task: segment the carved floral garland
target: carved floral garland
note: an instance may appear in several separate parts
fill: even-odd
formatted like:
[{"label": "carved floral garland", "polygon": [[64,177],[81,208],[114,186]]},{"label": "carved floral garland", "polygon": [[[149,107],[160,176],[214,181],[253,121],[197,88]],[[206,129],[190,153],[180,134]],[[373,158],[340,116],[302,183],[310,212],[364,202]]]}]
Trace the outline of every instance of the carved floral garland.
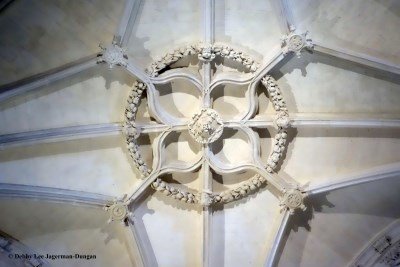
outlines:
[{"label": "carved floral garland", "polygon": [[[185,57],[192,55],[197,55],[200,60],[205,61],[213,60],[217,56],[230,59],[240,63],[247,68],[249,72],[255,72],[259,66],[251,57],[224,44],[215,44],[212,46],[205,46],[194,44],[173,51],[167,54],[162,58],[153,63],[146,71],[150,76],[155,77],[170,67],[170,65]],[[184,190],[176,188],[170,184],[158,178],[151,184],[152,188],[178,200],[188,203],[193,204],[209,205],[213,203],[227,203],[245,197],[268,182],[265,178],[257,174],[234,189],[230,189],[219,193],[204,192],[198,193],[191,193]],[[271,173],[276,169],[286,147],[287,133],[285,129],[290,126],[290,121],[287,107],[280,90],[275,81],[271,76],[265,76],[261,81],[266,88],[274,108],[277,113],[274,124],[278,131],[274,138],[274,145],[272,151],[269,156],[267,162],[266,170]],[[128,106],[125,111],[126,121],[124,127],[124,131],[127,137],[128,150],[142,176],[147,177],[151,172],[144,161],[140,153],[136,140],[140,136],[135,124],[135,120],[138,107],[143,92],[146,88],[145,84],[141,82],[136,82],[130,95],[128,101]]]},{"label": "carved floral garland", "polygon": [[284,130],[290,126],[290,121],[288,111],[284,100],[280,90],[275,81],[271,76],[266,76],[262,78],[261,82],[266,88],[273,105],[274,109],[277,113],[274,123],[279,132],[275,136],[272,151],[267,161],[267,172],[272,173],[277,167],[277,165],[283,155],[284,150],[285,152],[286,144],[287,132],[288,131]]},{"label": "carved floral garland", "polygon": [[129,153],[132,158],[135,165],[141,174],[142,178],[147,177],[151,172],[144,160],[140,152],[139,147],[136,140],[139,136],[139,133],[136,127],[135,123],[137,111],[139,106],[142,94],[146,87],[144,83],[136,81],[130,94],[128,100],[128,105],[125,111],[125,115],[126,121],[124,127],[124,132],[127,137],[127,146]]},{"label": "carved floral garland", "polygon": [[165,56],[153,63],[151,65],[146,71],[150,76],[155,77],[174,63],[183,58],[192,55],[197,55],[199,59],[205,61],[209,61],[215,58],[215,56],[220,56],[224,58],[227,58],[242,64],[251,72],[255,72],[258,68],[259,64],[252,59],[251,57],[240,51],[237,51],[233,48],[227,45],[223,44],[215,44],[212,46],[206,46],[199,44],[194,44],[184,47],[180,48],[166,54]]}]

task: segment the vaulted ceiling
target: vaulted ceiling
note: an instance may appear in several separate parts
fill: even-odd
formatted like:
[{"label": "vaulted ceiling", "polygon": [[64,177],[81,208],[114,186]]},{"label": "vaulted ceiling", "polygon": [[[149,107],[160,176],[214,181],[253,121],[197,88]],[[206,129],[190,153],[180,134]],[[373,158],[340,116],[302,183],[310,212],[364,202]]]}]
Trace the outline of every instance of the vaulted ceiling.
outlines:
[{"label": "vaulted ceiling", "polygon": [[[93,260],[46,260],[43,264],[50,266],[350,266],[381,236],[400,219],[400,60],[400,3],[395,0],[307,0],[303,1],[285,0],[130,0],[122,1],[10,0],[0,4],[0,198],[0,264],[24,266],[22,261],[8,259],[10,250],[43,254],[76,254],[97,255]],[[258,168],[221,171],[203,159],[200,167],[183,169],[185,162],[196,162],[204,149],[187,133],[169,135],[164,141],[162,158],[156,145],[164,134],[182,130],[208,96],[226,126],[211,150],[216,162],[225,162],[228,167],[245,162],[252,156],[252,142],[257,143],[262,164],[266,165],[276,131],[275,108],[271,101],[271,93],[260,82],[267,74],[274,78],[287,106],[291,125],[287,130],[286,150],[272,175]],[[173,166],[158,177],[181,190],[193,192],[228,192],[246,183],[257,173],[265,178],[265,184],[236,201],[208,206],[180,201],[151,188],[157,176],[153,173],[145,178],[132,158],[125,131],[126,109],[138,82],[143,82],[147,88],[138,107],[135,122],[140,135],[136,140],[145,164]],[[258,70],[248,71],[242,66],[217,57],[216,62],[204,59],[204,49],[220,43],[248,55],[259,64]],[[203,45],[199,53],[167,66],[158,76],[146,70],[154,62],[177,49],[199,43]],[[305,210],[296,208],[293,215],[282,200],[287,185],[303,186]],[[305,34],[314,47],[301,49],[301,53],[287,52],[282,38],[290,33]],[[110,66],[105,55],[113,44],[123,48],[125,66]],[[117,203],[130,212],[119,222],[113,211]],[[248,120],[240,119],[253,107],[255,116]],[[216,86],[207,97],[204,84]],[[255,134],[239,130],[245,123]],[[177,118],[171,123],[163,123],[170,118]]]}]

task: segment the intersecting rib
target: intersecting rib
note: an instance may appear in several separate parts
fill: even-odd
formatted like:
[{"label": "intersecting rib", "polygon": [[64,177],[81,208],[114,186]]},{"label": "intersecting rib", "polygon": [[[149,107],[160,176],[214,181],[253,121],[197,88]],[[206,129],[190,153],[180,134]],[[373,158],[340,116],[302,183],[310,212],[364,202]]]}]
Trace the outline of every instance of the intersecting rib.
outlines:
[{"label": "intersecting rib", "polygon": [[361,172],[343,176],[343,177],[333,179],[336,181],[322,184],[318,185],[310,186],[307,190],[310,195],[323,193],[326,192],[346,187],[353,186],[359,184],[397,177],[400,177],[400,163],[390,164],[381,166],[376,168],[372,168],[368,170],[364,170]]},{"label": "intersecting rib", "polygon": [[121,131],[121,125],[118,123],[107,123],[105,124],[99,124],[85,125],[56,128],[39,130],[24,132],[0,135],[0,149],[10,148],[15,146],[32,145],[40,143],[59,142],[68,140],[72,140],[84,138],[94,137],[119,134]]},{"label": "intersecting rib", "polygon": [[96,59],[96,55],[92,55],[60,67],[50,70],[34,76],[1,86],[0,89],[0,103],[5,101],[13,97],[29,92],[46,85],[73,75],[93,67],[97,64]]},{"label": "intersecting rib", "polygon": [[288,34],[290,31],[291,26],[294,26],[294,22],[291,10],[290,9],[289,4],[287,0],[275,0],[271,3],[276,6],[277,12],[276,12],[279,18],[279,20],[280,26],[284,34]]},{"label": "intersecting rib", "polygon": [[43,200],[50,201],[71,203],[92,206],[102,207],[112,201],[114,197],[105,195],[88,192],[73,190],[39,186],[25,185],[14,184],[4,183],[0,183],[0,198],[23,198]]},{"label": "intersecting rib", "polygon": [[130,36],[132,32],[133,26],[136,20],[139,10],[141,2],[141,0],[126,0],[124,11],[124,12],[119,23],[117,31],[116,36],[119,36],[120,40],[120,45],[124,47],[125,46],[126,46],[129,40]]},{"label": "intersecting rib", "polygon": [[280,219],[281,219],[278,223],[276,231],[274,236],[272,240],[272,245],[268,254],[265,262],[264,267],[270,267],[275,266],[276,261],[278,256],[278,252],[281,246],[282,241],[288,221],[289,217],[289,213],[288,211],[284,211],[281,215]]},{"label": "intersecting rib", "polygon": [[278,64],[284,57],[282,50],[280,46],[276,46],[267,57],[267,58],[264,63],[257,71],[253,79],[253,86],[255,86],[257,82],[261,80],[264,76],[268,74],[268,72]]},{"label": "intersecting rib", "polygon": [[319,52],[325,54],[336,57],[342,59],[347,60],[363,65],[377,69],[385,71],[396,74],[400,74],[400,66],[382,60],[368,55],[362,54],[347,50],[342,49],[335,47],[329,47],[328,45],[318,42],[314,42],[314,50]]},{"label": "intersecting rib", "polygon": [[136,246],[136,248],[131,248],[132,256],[135,260],[135,266],[145,267],[147,264],[146,257],[145,248],[140,235],[139,230],[135,224],[135,218],[133,217],[128,220],[129,228],[130,233],[131,231],[131,236]]}]

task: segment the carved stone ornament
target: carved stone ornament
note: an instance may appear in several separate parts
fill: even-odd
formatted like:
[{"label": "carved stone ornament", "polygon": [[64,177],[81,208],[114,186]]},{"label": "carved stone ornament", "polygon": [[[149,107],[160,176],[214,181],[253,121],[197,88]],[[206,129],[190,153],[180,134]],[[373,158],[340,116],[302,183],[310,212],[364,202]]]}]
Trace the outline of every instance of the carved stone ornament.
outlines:
[{"label": "carved stone ornament", "polygon": [[273,107],[277,114],[274,121],[274,126],[278,129],[278,133],[275,135],[273,149],[267,161],[267,170],[270,174],[276,169],[280,160],[281,159],[286,148],[287,136],[287,132],[285,129],[290,127],[290,122],[288,110],[282,94],[276,82],[272,77],[267,75],[261,79],[261,83],[265,86],[268,92],[270,100],[273,105]]},{"label": "carved stone ornament", "polygon": [[108,222],[119,221],[124,223],[132,214],[128,208],[128,204],[123,200],[126,198],[126,194],[122,199],[118,199],[109,205],[108,204],[105,208],[109,213],[110,217]]},{"label": "carved stone ornament", "polygon": [[283,54],[286,54],[290,52],[294,52],[299,57],[303,48],[312,49],[314,45],[313,46],[312,40],[307,37],[308,32],[302,33],[301,34],[297,33],[295,27],[292,26],[290,30],[291,30],[290,33],[282,38],[282,50]]},{"label": "carved stone ornament", "polygon": [[249,56],[244,53],[224,44],[215,44],[211,46],[207,45],[199,44],[193,44],[175,50],[165,55],[165,56],[151,64],[151,66],[145,70],[151,77],[156,77],[169,66],[181,59],[188,56],[195,55],[202,61],[212,61],[218,56],[232,60],[242,64],[246,69],[251,72],[255,72],[260,65],[256,62]]},{"label": "carved stone ornament", "polygon": [[200,201],[199,201],[202,206],[208,206],[212,204],[213,202],[213,197],[211,192],[202,192],[200,195]]},{"label": "carved stone ornament", "polygon": [[135,125],[135,123],[127,123],[129,122],[125,123],[123,127],[123,131],[125,135],[133,137],[135,139],[137,139],[139,136],[140,135],[138,130]]},{"label": "carved stone ornament", "polygon": [[289,214],[294,214],[295,210],[300,209],[304,211],[305,209],[306,211],[306,207],[304,204],[304,198],[308,195],[300,188],[293,188],[291,189],[286,189],[283,193],[283,195],[280,200],[280,206],[282,206],[282,212],[283,210],[287,210],[291,213]]},{"label": "carved stone ornament", "polygon": [[216,56],[212,49],[212,46],[205,46],[207,47],[203,47],[201,51],[198,55],[199,60],[204,61],[212,61],[215,57]]},{"label": "carved stone ornament", "polygon": [[186,192],[180,189],[178,189],[163,181],[159,178],[158,178],[151,184],[152,188],[168,196],[170,196],[178,200],[188,203],[195,204],[193,203],[198,203],[199,198],[194,194],[189,192]]},{"label": "carved stone ornament", "polygon": [[125,48],[121,48],[114,40],[109,46],[105,47],[103,47],[100,43],[99,47],[101,48],[102,52],[99,54],[97,62],[100,63],[104,63],[104,62],[108,64],[110,69],[117,65],[126,67],[128,63],[127,60],[128,58],[126,54],[126,50]]},{"label": "carved stone ornament", "polygon": [[[136,116],[143,92],[148,89],[145,83],[137,81],[134,85],[128,100],[128,105],[125,112],[126,119],[123,130],[126,137],[128,149],[134,164],[144,178],[155,179],[150,184],[153,189],[167,196],[186,203],[207,206],[214,204],[223,204],[243,198],[254,192],[267,183],[267,178],[258,174],[234,188],[221,192],[210,192],[206,191],[192,192],[168,183],[158,176],[162,166],[159,157],[153,164],[155,170],[149,170],[141,154],[137,140],[142,130],[136,126]],[[254,73],[260,65],[246,54],[225,44],[215,44],[211,46],[204,46],[200,44],[194,44],[174,50],[152,64],[146,71],[154,79],[164,71],[173,68],[172,64],[185,57],[196,56],[202,61],[211,61],[218,57],[229,59],[242,64],[247,70]],[[281,159],[286,149],[287,139],[286,129],[290,127],[289,113],[281,92],[275,80],[271,76],[267,75],[260,80],[267,90],[271,102],[276,112],[275,125],[278,130],[273,139],[273,146],[267,161],[265,168],[267,172],[272,173],[276,170]],[[208,145],[221,138],[225,126],[223,120],[217,112],[207,106],[203,106],[187,123],[187,128],[193,139],[199,143]],[[287,207],[293,209],[305,207],[301,204],[294,204],[293,196],[286,196],[284,202]],[[153,156],[162,154],[163,145],[154,147]],[[174,128],[168,127],[165,133]],[[208,87],[202,89],[207,92]],[[242,165],[238,168],[247,168]],[[240,127],[246,127],[239,123]]]},{"label": "carved stone ornament", "polygon": [[213,51],[217,56],[221,56],[223,58],[227,58],[242,64],[245,67],[251,72],[255,72],[259,68],[259,64],[253,60],[250,56],[227,45],[223,44],[214,44],[213,47]]},{"label": "carved stone ornament", "polygon": [[274,122],[275,127],[279,129],[279,128],[283,128],[285,129],[289,127],[290,125],[290,121],[289,114],[285,111],[279,111],[276,116]]},{"label": "carved stone ornament", "polygon": [[148,176],[151,172],[144,160],[140,152],[140,150],[136,140],[139,136],[140,133],[136,127],[136,123],[135,122],[139,104],[140,104],[142,94],[147,87],[143,82],[136,81],[133,86],[133,88],[128,98],[128,105],[125,111],[125,116],[126,120],[124,126],[123,131],[126,136],[127,140],[127,148],[132,159],[134,164],[140,173],[142,178]]},{"label": "carved stone ornament", "polygon": [[366,267],[385,266],[389,267],[400,266],[400,219],[397,219],[370,240],[366,246],[362,250],[353,260],[348,266],[353,267]]},{"label": "carved stone ornament", "polygon": [[263,177],[259,175],[256,175],[253,177],[239,186],[233,189],[227,190],[220,193],[214,195],[213,199],[215,203],[228,203],[232,201],[240,199],[245,197],[251,193],[255,191],[268,182],[267,181],[264,177]]},{"label": "carved stone ornament", "polygon": [[400,241],[390,246],[384,251],[379,261],[381,263],[389,267],[400,266]]},{"label": "carved stone ornament", "polygon": [[280,130],[276,135],[275,135],[273,143],[273,149],[267,160],[267,170],[270,174],[271,173],[277,168],[278,163],[282,157],[284,152],[286,148],[287,132],[281,129]]},{"label": "carved stone ornament", "polygon": [[189,132],[194,139],[198,142],[202,144],[206,144],[211,143],[215,141],[222,135],[223,129],[223,124],[222,120],[219,115],[215,110],[208,108],[203,108],[200,112],[193,115],[192,120],[188,123]]}]

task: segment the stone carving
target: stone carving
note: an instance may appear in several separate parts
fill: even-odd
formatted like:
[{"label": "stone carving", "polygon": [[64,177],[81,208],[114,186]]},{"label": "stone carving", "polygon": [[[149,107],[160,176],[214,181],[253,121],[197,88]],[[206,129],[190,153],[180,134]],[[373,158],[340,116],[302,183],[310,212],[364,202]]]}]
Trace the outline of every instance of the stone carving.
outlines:
[{"label": "stone carving", "polygon": [[311,39],[307,38],[307,36],[308,32],[303,33],[301,34],[297,33],[295,27],[292,26],[290,29],[290,33],[282,38],[282,50],[283,54],[288,54],[289,52],[293,52],[299,57],[300,57],[302,49],[304,48],[311,49],[313,48],[313,44]]},{"label": "stone carving", "polygon": [[[183,189],[177,188],[164,181],[158,176],[151,184],[152,188],[168,196],[190,204],[198,204],[206,206],[216,203],[227,203],[244,197],[248,195],[259,188],[267,182],[267,178],[258,174],[235,188],[218,193],[214,193],[206,191],[200,192],[189,192]],[[150,75],[154,77],[172,66],[172,64],[185,57],[197,55],[198,59],[202,61],[212,61],[218,56],[224,58],[230,59],[241,64],[250,72],[255,72],[258,68],[259,64],[247,55],[224,44],[215,44],[211,46],[207,46],[197,44],[178,49],[176,49],[151,65],[147,70]],[[286,148],[287,133],[286,129],[290,127],[289,113],[281,92],[276,82],[272,77],[267,75],[260,80],[267,90],[271,101],[277,114],[274,122],[278,132],[274,138],[274,145],[268,159],[265,167],[267,172],[272,173],[277,167]],[[141,82],[137,82],[134,86],[130,97],[128,101],[128,107],[126,110],[126,122],[124,126],[124,132],[127,137],[128,144],[128,148],[136,166],[145,178],[152,172],[147,167],[142,158],[136,140],[139,136],[140,132],[135,123],[137,108],[141,98],[141,95],[146,88],[145,84]],[[221,137],[224,127],[223,121],[215,110],[204,106],[187,124],[190,135],[198,142],[202,144],[210,144]],[[301,204],[297,206],[291,202],[293,197],[287,196],[288,207],[303,208]],[[155,149],[162,149],[161,145]],[[207,87],[202,91],[207,91]],[[243,125],[240,120],[239,125]]]},{"label": "stone carving", "polygon": [[191,120],[188,125],[189,129],[189,132],[194,139],[198,142],[204,144],[211,143],[215,141],[222,135],[223,129],[223,124],[222,120],[219,115],[215,110],[208,108],[203,108],[200,112],[193,115]]},{"label": "stone carving", "polygon": [[400,219],[397,219],[387,227],[380,232],[377,236],[372,239],[369,243],[361,252],[352,262],[349,266],[356,267],[389,266],[387,267],[400,266]]},{"label": "stone carving", "polygon": [[130,217],[134,215],[129,210],[128,205],[126,201],[126,196],[125,194],[122,198],[118,199],[117,199],[112,203],[109,205],[105,206],[105,210],[109,212],[110,217],[108,221],[110,223],[114,221],[119,221],[123,223],[127,223],[127,219],[132,218]]},{"label": "stone carving", "polygon": [[131,155],[134,164],[141,174],[142,178],[144,178],[148,176],[151,172],[152,171],[148,168],[146,163],[145,163],[140,151],[139,147],[134,138],[128,138],[127,141],[127,147],[130,155]]},{"label": "stone carving", "polygon": [[263,177],[259,175],[255,175],[254,177],[243,183],[239,186],[233,189],[227,190],[220,193],[213,193],[208,191],[204,191],[199,193],[193,193],[187,192],[181,189],[176,188],[158,178],[152,184],[152,188],[166,195],[190,204],[200,204],[204,206],[208,206],[214,203],[228,203],[245,197],[251,193],[255,191],[263,185],[267,183],[267,180]]},{"label": "stone carving", "polygon": [[103,47],[100,43],[99,47],[101,48],[102,52],[98,55],[98,59],[97,62],[100,63],[104,63],[104,62],[108,64],[110,69],[117,65],[126,67],[128,63],[127,60],[128,58],[126,54],[126,50],[125,48],[121,48],[114,40],[109,46],[105,47]]},{"label": "stone carving", "polygon": [[256,175],[248,181],[245,182],[236,188],[229,190],[225,191],[215,195],[213,198],[216,203],[226,203],[243,198],[245,197],[259,188],[264,184],[266,184],[267,180],[263,177],[259,175]]},{"label": "stone carving", "polygon": [[242,64],[244,66],[251,72],[255,72],[259,68],[259,64],[252,59],[251,57],[240,51],[235,50],[229,46],[224,44],[214,44],[212,50],[213,48],[213,53],[214,53],[219,56],[230,59]]},{"label": "stone carving", "polygon": [[198,55],[199,60],[204,61],[212,61],[215,57],[215,53],[213,53],[212,46],[204,46],[201,51]]},{"label": "stone carving", "polygon": [[278,129],[283,128],[285,129],[289,127],[290,125],[290,120],[289,115],[286,111],[282,111],[282,110],[277,112],[274,122],[275,127]]},{"label": "stone carving", "polygon": [[272,173],[277,167],[278,163],[283,155],[283,151],[284,152],[286,148],[287,132],[283,130],[281,130],[275,135],[273,145],[273,149],[267,160],[267,168],[266,170],[270,173]]},{"label": "stone carving", "polygon": [[283,155],[283,153],[286,149],[287,131],[283,130],[290,127],[290,120],[286,103],[283,98],[282,94],[274,78],[268,75],[261,79],[261,82],[266,88],[274,109],[277,113],[274,122],[275,127],[278,129],[278,134],[275,135],[274,142],[273,150],[269,156],[267,163],[267,171],[271,173],[276,169],[278,163]]},{"label": "stone carving", "polygon": [[380,253],[381,254],[389,247],[391,246],[391,237],[389,236],[383,236],[374,243],[373,246],[376,252]]},{"label": "stone carving", "polygon": [[381,257],[379,262],[382,263],[387,266],[392,267],[396,266],[400,266],[400,241],[390,246],[384,252]]},{"label": "stone carving", "polygon": [[211,46],[207,45],[199,44],[194,44],[181,48],[177,49],[171,52],[166,54],[165,56],[153,63],[151,65],[146,71],[150,76],[155,77],[157,76],[171,65],[184,57],[197,54],[198,58],[203,61],[210,61],[214,60],[216,56],[219,56],[233,60],[240,63],[244,66],[251,72],[255,72],[259,68],[259,64],[256,62],[249,56],[240,51],[237,51],[227,45],[221,44],[215,44]]},{"label": "stone carving", "polygon": [[276,83],[275,79],[268,75],[261,79],[261,83],[265,86],[267,90],[274,109],[277,113],[282,111],[287,113],[288,111],[286,104],[286,103],[283,98],[282,94],[277,84]]},{"label": "stone carving", "polygon": [[142,95],[144,91],[148,87],[143,82],[137,81],[134,84],[131,92],[128,99],[128,106],[125,111],[125,114],[126,120],[132,124],[135,122],[138,108]]},{"label": "stone carving", "polygon": [[129,153],[133,160],[134,165],[138,169],[141,174],[142,178],[146,177],[152,172],[147,166],[140,152],[139,147],[136,140],[140,134],[135,124],[136,116],[141,97],[144,91],[148,87],[142,82],[136,81],[130,94],[128,100],[128,105],[125,111],[125,115],[126,121],[123,129],[125,134],[127,138],[127,146]]},{"label": "stone carving", "polygon": [[157,76],[164,70],[172,64],[183,58],[187,56],[194,55],[198,55],[201,51],[202,53],[202,47],[198,44],[192,44],[194,45],[189,45],[185,47],[177,49],[167,54],[162,58],[151,64],[151,65],[146,71],[150,76],[155,77]]},{"label": "stone carving", "polygon": [[159,178],[157,178],[151,185],[154,190],[161,192],[166,195],[174,198],[181,201],[192,204],[197,203],[199,198],[194,194],[193,193],[185,192],[184,190],[178,189],[163,181]]},{"label": "stone carving", "polygon": [[198,202],[203,206],[209,206],[214,202],[214,198],[211,192],[206,192],[204,191],[198,195],[199,200]]},{"label": "stone carving", "polygon": [[304,204],[304,199],[307,195],[307,194],[304,190],[304,188],[296,187],[297,188],[286,189],[284,190],[283,195],[280,199],[280,206],[282,206],[282,211],[287,210],[291,213],[289,214],[294,214],[295,210],[300,209],[304,211],[305,209],[306,211],[306,207]]},{"label": "stone carving", "polygon": [[126,122],[123,126],[123,133],[128,136],[133,137],[135,139],[137,139],[138,138],[140,134],[138,130],[135,125],[135,123],[131,122]]}]

